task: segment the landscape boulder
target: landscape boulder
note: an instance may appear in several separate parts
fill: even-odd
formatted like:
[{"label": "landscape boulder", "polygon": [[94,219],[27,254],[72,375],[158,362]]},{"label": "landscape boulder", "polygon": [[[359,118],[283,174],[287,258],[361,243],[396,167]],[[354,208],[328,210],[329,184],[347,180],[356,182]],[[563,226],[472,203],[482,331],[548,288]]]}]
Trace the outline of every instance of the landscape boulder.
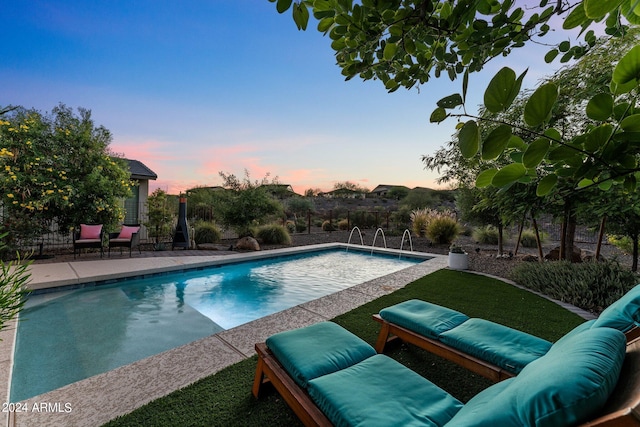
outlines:
[{"label": "landscape boulder", "polygon": [[599,255],[597,261],[595,251],[589,250],[582,250],[581,254],[583,262],[599,261],[601,262],[606,261],[606,258],[601,255],[602,254]]},{"label": "landscape boulder", "polygon": [[239,250],[244,250],[257,251],[261,250],[259,244],[255,238],[251,237],[241,237],[236,243],[235,248]]},{"label": "landscape boulder", "polygon": [[[578,248],[574,246],[573,251],[571,258],[571,262],[575,263],[579,263],[582,262],[582,257],[581,255],[582,251]],[[550,251],[544,258],[547,260],[559,260],[560,248],[559,246]]]}]

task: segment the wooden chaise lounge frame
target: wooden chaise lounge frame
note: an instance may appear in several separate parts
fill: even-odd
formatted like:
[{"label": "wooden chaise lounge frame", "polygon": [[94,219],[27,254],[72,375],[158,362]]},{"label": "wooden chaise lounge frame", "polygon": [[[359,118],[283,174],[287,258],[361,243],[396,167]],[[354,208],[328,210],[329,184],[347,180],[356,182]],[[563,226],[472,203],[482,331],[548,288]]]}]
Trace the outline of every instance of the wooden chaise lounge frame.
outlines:
[{"label": "wooden chaise lounge frame", "polygon": [[[640,340],[636,337],[633,341],[628,342],[626,356],[618,382],[612,394],[600,414],[595,418],[578,427],[623,427],[640,426]],[[259,356],[252,391],[253,395],[258,398],[263,384],[271,383],[302,422],[306,426],[331,426],[332,424],[322,411],[317,407],[306,391],[297,385],[267,347],[265,343],[259,343],[254,346]]]},{"label": "wooden chaise lounge frame", "polygon": [[[427,351],[457,364],[494,382],[498,382],[516,375],[516,373],[512,372],[486,361],[477,358],[439,341],[422,335],[403,327],[385,320],[378,314],[374,314],[373,319],[382,324],[375,348],[378,353],[383,353],[387,343],[397,341],[398,339],[415,345]],[[631,342],[640,337],[640,328],[635,327],[625,334],[627,338],[627,342]]]}]

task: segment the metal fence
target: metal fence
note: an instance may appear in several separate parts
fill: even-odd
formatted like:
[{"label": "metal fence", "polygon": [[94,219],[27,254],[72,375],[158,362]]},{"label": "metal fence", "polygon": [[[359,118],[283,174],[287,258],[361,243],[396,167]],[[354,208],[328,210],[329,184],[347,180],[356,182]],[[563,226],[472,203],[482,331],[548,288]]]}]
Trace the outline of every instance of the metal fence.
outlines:
[{"label": "metal fence", "polygon": [[[305,232],[309,233],[321,231],[322,222],[329,221],[337,228],[338,222],[346,220],[350,229],[354,226],[373,228],[381,227],[385,229],[401,229],[410,228],[410,224],[401,224],[396,221],[393,211],[338,210],[319,213],[313,213],[309,212],[305,215],[300,215],[295,218],[282,218],[283,225],[288,221],[295,219],[306,226]],[[72,238],[71,233],[59,230],[57,224],[53,223],[48,232],[30,242],[20,242],[20,249],[37,253],[53,253],[68,252],[72,247]],[[187,210],[188,222],[191,226],[198,221],[214,221],[214,207],[195,207]],[[547,241],[560,241],[561,225],[549,219],[539,219],[538,226],[540,231],[545,234]],[[142,203],[135,207],[127,206],[127,214],[124,223],[138,223],[142,224],[146,221],[147,213],[146,206]],[[576,230],[575,239],[576,243],[582,243],[593,244],[597,243],[598,232],[580,225]],[[147,229],[142,225],[140,233],[140,240],[143,245],[154,243],[155,239],[151,237]],[[222,229],[222,239],[234,239],[238,237],[235,231]],[[5,212],[0,204],[0,222],[5,223]],[[513,236],[517,235],[518,226],[508,228],[509,233]],[[169,236],[164,242],[171,241]],[[174,227],[178,215],[174,219]]]}]

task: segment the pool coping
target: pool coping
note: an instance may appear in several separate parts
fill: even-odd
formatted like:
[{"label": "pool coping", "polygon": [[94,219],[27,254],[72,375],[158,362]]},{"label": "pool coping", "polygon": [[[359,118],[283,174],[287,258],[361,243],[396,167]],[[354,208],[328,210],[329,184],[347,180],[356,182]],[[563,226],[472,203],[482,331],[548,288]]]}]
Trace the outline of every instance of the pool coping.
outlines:
[{"label": "pool coping", "polygon": [[[417,279],[447,266],[447,257],[442,255],[402,251],[391,249],[373,248],[374,251],[397,255],[422,255],[430,259],[407,268],[245,324],[86,379],[20,402],[20,412],[2,412],[0,419],[6,426],[57,426],[61,425],[90,426],[101,425],[118,416],[123,415],[149,402],[188,385],[255,354],[254,345],[275,333],[308,325],[333,318],[379,297],[395,291]],[[325,249],[344,248],[371,251],[371,247],[338,243],[329,243],[249,253],[202,256],[124,259],[42,264],[30,265],[32,277],[28,287],[35,290],[91,284],[118,280],[128,276],[142,276],[212,266],[230,262],[255,260],[260,258],[296,254]],[[0,354],[0,382],[7,387],[0,387],[0,401],[8,402],[11,366],[16,329],[14,324],[0,333],[3,345]]]}]

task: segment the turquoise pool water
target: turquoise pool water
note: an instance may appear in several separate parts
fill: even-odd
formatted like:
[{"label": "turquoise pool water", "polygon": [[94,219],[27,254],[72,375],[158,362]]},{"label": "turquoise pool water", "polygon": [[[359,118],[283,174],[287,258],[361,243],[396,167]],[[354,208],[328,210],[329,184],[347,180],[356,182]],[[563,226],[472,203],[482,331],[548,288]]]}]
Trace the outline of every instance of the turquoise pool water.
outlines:
[{"label": "turquoise pool water", "polygon": [[31,296],[18,324],[10,400],[17,402],[210,335],[294,306],[400,270],[425,260],[374,255],[353,251],[335,250],[224,265],[214,268],[163,275],[150,278]]}]

